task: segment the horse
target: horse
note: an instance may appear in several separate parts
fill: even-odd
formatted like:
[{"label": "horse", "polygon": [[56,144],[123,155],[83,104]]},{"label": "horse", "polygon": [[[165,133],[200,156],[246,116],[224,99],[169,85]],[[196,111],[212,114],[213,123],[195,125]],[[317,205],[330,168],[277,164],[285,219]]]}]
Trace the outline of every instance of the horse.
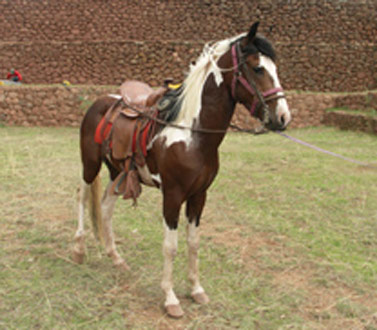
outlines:
[{"label": "horse", "polygon": [[[163,229],[164,233],[162,252],[164,260],[161,287],[165,294],[164,310],[170,317],[179,318],[184,314],[173,288],[173,262],[176,255],[178,239],[177,232],[180,210],[185,202],[187,223],[188,262],[189,266],[188,277],[191,284],[191,296],[195,303],[204,304],[209,303],[209,298],[200,282],[198,262],[200,218],[206,201],[207,190],[217,175],[219,167],[219,147],[230,125],[236,104],[240,103],[250,110],[250,114],[260,120],[268,130],[284,130],[292,119],[287,102],[277,74],[276,57],[274,48],[268,40],[257,33],[259,22],[252,24],[248,32],[210,44],[206,44],[196,62],[192,63],[182,85],[178,100],[178,111],[170,122],[157,121],[154,136],[148,144],[144,167],[137,169],[139,178],[142,183],[160,188],[163,198]],[[97,99],[88,110],[83,119],[80,130],[80,143],[83,174],[79,195],[78,227],[75,236],[73,255],[75,262],[82,263],[84,256],[84,210],[86,200],[90,198],[91,217],[95,233],[101,232],[107,254],[113,261],[114,265],[125,270],[129,269],[127,263],[117,252],[112,229],[112,216],[117,195],[112,187],[114,181],[123,169],[103,153],[103,146],[94,141],[95,130],[109,107],[118,102],[119,96],[109,95]],[[110,181],[100,200],[100,182],[99,173],[103,162],[107,165],[110,175]]]}]

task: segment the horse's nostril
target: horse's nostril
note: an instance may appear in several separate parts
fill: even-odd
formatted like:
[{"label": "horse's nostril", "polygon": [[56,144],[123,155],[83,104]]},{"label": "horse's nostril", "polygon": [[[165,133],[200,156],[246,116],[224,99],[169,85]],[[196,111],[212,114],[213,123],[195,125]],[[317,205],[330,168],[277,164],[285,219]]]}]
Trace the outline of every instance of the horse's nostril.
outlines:
[{"label": "horse's nostril", "polygon": [[285,124],[285,118],[283,114],[280,118],[280,122],[283,127]]}]

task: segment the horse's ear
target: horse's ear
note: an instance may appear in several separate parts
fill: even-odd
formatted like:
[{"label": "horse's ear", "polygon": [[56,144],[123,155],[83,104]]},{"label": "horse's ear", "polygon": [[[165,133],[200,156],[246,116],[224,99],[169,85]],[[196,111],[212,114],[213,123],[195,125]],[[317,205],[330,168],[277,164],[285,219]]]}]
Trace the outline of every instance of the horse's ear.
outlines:
[{"label": "horse's ear", "polygon": [[254,23],[251,27],[247,36],[247,39],[248,43],[252,42],[254,39],[256,35],[258,29],[259,23],[259,21],[258,21]]}]

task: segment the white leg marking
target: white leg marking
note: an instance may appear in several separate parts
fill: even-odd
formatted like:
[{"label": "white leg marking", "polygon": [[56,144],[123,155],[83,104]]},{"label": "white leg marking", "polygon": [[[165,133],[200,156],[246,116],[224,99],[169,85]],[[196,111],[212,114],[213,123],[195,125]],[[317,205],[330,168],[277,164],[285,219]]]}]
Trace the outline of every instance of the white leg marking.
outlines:
[{"label": "white leg marking", "polygon": [[76,262],[81,264],[83,262],[85,253],[85,240],[84,223],[85,209],[85,205],[88,199],[90,190],[90,185],[83,180],[80,185],[79,193],[78,220],[78,226],[77,230],[75,234],[75,244],[73,250],[73,258]]},{"label": "white leg marking", "polygon": [[114,265],[118,266],[124,264],[124,260],[120,256],[116,250],[115,240],[112,228],[112,217],[116,201],[117,201],[118,197],[117,195],[111,195],[109,192],[114,182],[110,181],[107,187],[102,199],[101,206],[103,225],[103,231],[106,248],[106,252],[113,260]]},{"label": "white leg marking", "polygon": [[82,181],[80,186],[79,195],[79,199],[78,220],[78,227],[75,235],[76,239],[80,239],[79,238],[84,236],[84,225],[85,209],[85,205],[88,199],[90,190],[90,185],[88,184],[84,181]]},{"label": "white leg marking", "polygon": [[205,292],[200,283],[199,278],[198,259],[199,241],[200,239],[198,230],[199,230],[194,221],[187,224],[187,238],[188,250],[189,268],[189,272],[188,277],[192,285],[192,295]]},{"label": "white leg marking", "polygon": [[163,272],[163,276],[161,286],[164,291],[166,295],[165,306],[174,305],[179,305],[179,301],[176,296],[173,290],[173,262],[177,252],[178,238],[178,234],[177,230],[173,230],[169,229],[164,220],[164,232],[163,251],[164,261]]}]

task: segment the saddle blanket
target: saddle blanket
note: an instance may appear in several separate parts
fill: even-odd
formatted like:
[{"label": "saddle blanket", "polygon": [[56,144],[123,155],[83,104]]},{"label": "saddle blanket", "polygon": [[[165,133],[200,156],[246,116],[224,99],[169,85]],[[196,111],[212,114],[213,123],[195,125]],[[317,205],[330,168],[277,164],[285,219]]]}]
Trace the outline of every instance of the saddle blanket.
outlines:
[{"label": "saddle blanket", "polygon": [[[145,127],[139,132],[136,128],[133,133],[132,146],[132,153],[136,153],[137,141],[139,141],[142,152],[145,158],[147,154],[147,145],[149,133],[153,123],[153,120],[149,120]],[[96,129],[94,139],[96,143],[101,144],[107,139],[108,139],[111,132],[113,123],[106,121],[104,116],[99,123]],[[112,141],[110,141],[109,147],[112,148]]]},{"label": "saddle blanket", "polygon": [[[111,131],[112,125],[112,123],[110,122],[104,123],[106,122],[105,117],[103,117],[96,128],[95,135],[94,139],[96,143],[101,144],[107,139]],[[104,125],[106,124],[106,126],[104,129]]]}]

